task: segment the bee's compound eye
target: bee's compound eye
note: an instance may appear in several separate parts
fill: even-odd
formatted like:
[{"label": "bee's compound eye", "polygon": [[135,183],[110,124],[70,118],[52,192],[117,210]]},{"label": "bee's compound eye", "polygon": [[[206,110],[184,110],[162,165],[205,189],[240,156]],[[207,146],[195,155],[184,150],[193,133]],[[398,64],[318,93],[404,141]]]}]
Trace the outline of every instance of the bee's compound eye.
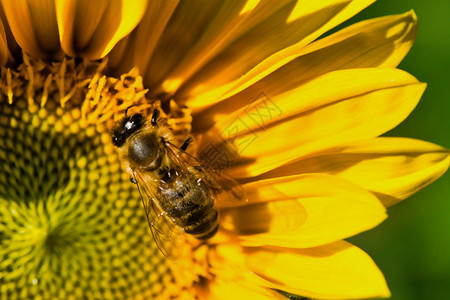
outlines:
[{"label": "bee's compound eye", "polygon": [[130,121],[134,126],[138,127],[140,126],[142,122],[142,118],[143,118],[141,114],[136,114],[131,117]]},{"label": "bee's compound eye", "polygon": [[113,136],[112,138],[112,142],[115,146],[117,144],[118,140],[119,139],[115,136]]},{"label": "bee's compound eye", "polygon": [[115,134],[112,138],[112,143],[117,147],[119,147],[123,145],[123,139],[118,137]]}]

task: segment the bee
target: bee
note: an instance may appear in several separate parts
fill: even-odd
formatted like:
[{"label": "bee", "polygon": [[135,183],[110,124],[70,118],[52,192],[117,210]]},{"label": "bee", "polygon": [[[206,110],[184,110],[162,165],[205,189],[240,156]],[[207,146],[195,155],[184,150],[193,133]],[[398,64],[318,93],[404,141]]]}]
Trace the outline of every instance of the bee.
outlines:
[{"label": "bee", "polygon": [[[233,180],[222,180],[207,169],[201,165],[201,161],[185,152],[193,139],[189,138],[178,148],[171,141],[171,132],[168,127],[157,123],[161,112],[155,108],[149,122],[140,112],[129,116],[127,114],[129,107],[125,110],[125,117],[118,122],[113,132],[112,142],[118,149],[120,159],[126,170],[130,175],[131,182],[137,185],[145,211],[151,233],[159,249],[167,257],[168,253],[164,243],[170,240],[172,232],[183,232],[191,235],[200,240],[205,240],[213,237],[219,228],[218,219],[219,215],[215,203],[217,196],[225,190],[226,186],[237,185]],[[233,191],[235,200],[239,200],[240,196]]]}]

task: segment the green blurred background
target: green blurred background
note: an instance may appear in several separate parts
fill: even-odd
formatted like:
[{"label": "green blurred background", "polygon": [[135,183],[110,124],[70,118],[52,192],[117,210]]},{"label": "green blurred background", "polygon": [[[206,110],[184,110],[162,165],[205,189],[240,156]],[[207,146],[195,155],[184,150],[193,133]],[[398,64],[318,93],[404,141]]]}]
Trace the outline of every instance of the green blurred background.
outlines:
[{"label": "green blurred background", "polygon": [[[359,246],[369,253],[384,273],[391,290],[393,300],[407,300],[450,299],[450,171],[436,182],[410,198],[388,210],[389,218],[377,228],[349,240]],[[421,81],[428,83],[428,87],[417,108],[401,125],[386,135],[412,137],[429,141],[450,148],[450,0],[407,0],[380,0],[345,24],[374,17],[402,13],[413,8],[418,16],[419,28],[416,41],[410,52],[399,67],[414,75]]]}]

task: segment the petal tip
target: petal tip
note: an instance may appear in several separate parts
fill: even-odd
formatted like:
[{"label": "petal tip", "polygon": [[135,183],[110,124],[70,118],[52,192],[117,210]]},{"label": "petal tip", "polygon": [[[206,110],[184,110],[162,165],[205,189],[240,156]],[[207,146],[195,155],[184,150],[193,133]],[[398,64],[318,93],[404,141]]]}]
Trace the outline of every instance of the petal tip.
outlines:
[{"label": "petal tip", "polygon": [[418,18],[414,10],[415,9],[412,9],[407,12],[405,13],[410,16],[411,16],[411,17],[415,24],[416,23],[418,22]]}]

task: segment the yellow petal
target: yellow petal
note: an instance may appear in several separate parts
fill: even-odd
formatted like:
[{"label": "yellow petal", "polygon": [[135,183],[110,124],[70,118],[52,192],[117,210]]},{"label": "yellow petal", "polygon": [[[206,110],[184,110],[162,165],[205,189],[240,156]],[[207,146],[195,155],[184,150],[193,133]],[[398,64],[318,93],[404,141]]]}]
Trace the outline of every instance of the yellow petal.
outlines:
[{"label": "yellow petal", "polygon": [[[302,1],[300,6],[298,1],[287,0],[280,1],[243,1],[207,1],[193,1],[186,6],[181,2],[164,32],[152,57],[146,77],[146,83],[154,94],[168,93],[173,94],[183,84],[193,76],[195,82],[202,82],[209,86],[223,83],[242,75],[268,56],[284,48],[300,42],[305,45],[328,29],[350,17],[372,1],[346,1]],[[189,28],[189,34],[176,35],[181,29]],[[196,11],[195,15],[191,14],[192,9]]]},{"label": "yellow petal", "polygon": [[393,128],[406,118],[416,105],[425,88],[425,84],[416,84],[409,86],[380,90],[361,96],[349,99],[312,111],[307,112],[294,119],[256,134],[257,138],[267,143],[254,143],[248,144],[248,138],[252,133],[236,138],[235,142],[238,146],[238,152],[243,154],[247,157],[256,158],[256,162],[252,163],[245,171],[252,176],[268,170],[302,156],[316,152],[334,145],[339,145],[343,143],[377,136]]},{"label": "yellow petal", "polygon": [[238,79],[228,84],[215,89],[210,88],[203,93],[199,90],[190,94],[189,106],[193,108],[199,108],[232,97],[225,102],[233,102],[240,101],[242,106],[248,104],[249,99],[253,99],[262,91],[272,96],[296,86],[309,79],[334,70],[351,68],[372,67],[393,67],[397,65],[410,49],[414,40],[417,29],[417,19],[413,11],[401,15],[391,16],[361,22],[344,29],[330,36],[317,41],[303,48],[289,48],[279,52],[277,56],[266,60]]},{"label": "yellow petal", "polygon": [[2,22],[0,18],[0,66],[4,66],[8,60],[9,54],[7,39],[6,33]]},{"label": "yellow petal", "polygon": [[[254,176],[263,173],[297,158],[350,142],[375,137],[393,128],[406,118],[416,105],[425,88],[425,84],[419,83],[413,77],[402,71],[389,69],[362,69],[360,70],[343,70],[324,75],[328,82],[318,79],[272,99],[264,97],[253,103],[250,107],[230,116],[227,121],[219,122],[209,136],[205,138],[203,143],[216,139],[219,133],[222,141],[226,141],[225,145],[234,149],[235,156],[244,157],[249,163],[238,164],[228,172],[234,177]],[[201,145],[199,153],[203,152],[206,145]],[[233,162],[239,163],[236,157],[232,157]]]},{"label": "yellow petal", "polygon": [[286,300],[286,297],[282,296],[281,294],[269,289],[263,288],[257,285],[245,282],[234,281],[228,280],[230,281],[221,280],[219,276],[212,282],[208,284],[209,291],[200,299],[204,299],[226,300],[233,299],[242,299],[269,300],[273,299]]},{"label": "yellow petal", "polygon": [[122,74],[128,72],[131,68],[136,67],[144,73],[149,67],[149,63],[157,44],[173,13],[180,1],[178,0],[157,0],[148,2],[145,16],[139,24],[134,33],[120,42],[112,51],[109,56],[108,66],[113,67],[118,74]]},{"label": "yellow petal", "polygon": [[[202,126],[207,128],[213,125],[221,131],[230,126],[230,120],[238,119],[246,125],[238,129],[237,134],[242,134],[244,130],[254,130],[267,126],[272,122],[276,122],[306,111],[311,110],[344,99],[358,96],[378,90],[417,83],[417,79],[411,75],[399,69],[368,68],[366,69],[356,69],[340,70],[323,74],[292,89],[285,89],[282,84],[279,88],[274,86],[269,89],[270,93],[267,93],[265,89],[261,89],[253,99],[247,101],[246,106],[242,108],[242,103],[236,98],[232,101],[227,101],[218,104],[197,115],[195,121]],[[246,97],[251,95],[246,93]]]},{"label": "yellow petal", "polygon": [[390,293],[382,274],[370,257],[360,249],[344,241],[340,241],[335,243],[319,247],[307,249],[289,250],[281,248],[257,248],[247,253],[247,265],[250,271],[259,276],[264,280],[267,287],[275,288],[296,294],[317,299],[355,299],[385,297],[389,297]]},{"label": "yellow petal", "polygon": [[[214,90],[236,80],[240,81],[240,85],[245,88],[241,79],[247,78],[249,73],[261,72],[260,63],[266,66],[269,60],[271,66],[279,65],[286,57],[286,51],[297,51],[331,28],[355,14],[373,1],[300,1],[295,3],[291,3],[280,10],[274,9],[275,13],[237,39],[199,70],[177,93],[176,97],[193,99],[198,95],[204,93],[209,94],[204,99],[209,98],[212,102],[220,100],[215,93],[214,97],[207,91]],[[188,104],[194,109],[205,104],[194,100]]]},{"label": "yellow petal", "polygon": [[[120,11],[119,18],[121,21],[119,26],[114,32],[113,37],[108,37],[106,46],[103,51],[99,56],[96,51],[92,51],[92,57],[103,57],[108,54],[117,42],[129,34],[137,25],[143,16],[146,8],[147,2],[146,0],[140,0],[128,1],[122,0],[122,2],[120,5],[116,5],[115,9],[110,9],[109,11],[108,18],[104,17],[105,18],[103,30],[98,32],[95,37],[95,41],[99,41],[101,36],[105,34],[105,32],[108,28],[108,24],[113,22],[118,18],[117,12]],[[98,46],[97,46],[94,42],[94,46],[100,47],[100,42]],[[115,3],[114,1],[111,3]]]},{"label": "yellow petal", "polygon": [[17,42],[24,51],[36,57],[42,58],[46,58],[50,55],[60,51],[58,35],[58,30],[56,20],[55,5],[54,1],[50,0],[29,1],[25,0],[12,1],[2,0],[4,12],[12,32]]},{"label": "yellow petal", "polygon": [[334,34],[319,40],[304,48],[301,54],[306,55],[310,54],[309,59],[318,62],[322,62],[328,58],[328,63],[333,62],[332,67],[325,63],[321,64],[321,67],[325,67],[327,71],[339,68],[372,67],[397,67],[409,51],[413,44],[417,33],[418,25],[416,14],[412,10],[403,14],[381,17],[369,20],[362,21],[346,28]]},{"label": "yellow petal", "polygon": [[7,18],[5,14],[5,12],[2,5],[0,5],[0,19],[2,20],[7,42],[8,48],[10,53],[9,60],[10,62],[14,62],[14,57],[21,57],[22,55],[22,50],[20,46],[18,45],[16,40],[13,34],[12,33],[9,23],[7,22]]},{"label": "yellow petal", "polygon": [[302,173],[323,173],[336,175],[344,178],[374,192],[386,206],[392,205],[410,196],[433,182],[446,172],[450,164],[450,151],[437,145],[423,141],[405,138],[383,137],[349,144],[337,149],[332,149],[316,156],[302,159],[264,174],[264,178],[283,176]]},{"label": "yellow petal", "polygon": [[227,209],[221,212],[221,227],[225,230],[233,232],[234,234],[247,235],[256,235],[256,240],[260,233],[266,233],[271,235],[275,235],[281,233],[285,230],[290,231],[295,231],[299,229],[305,221],[307,214],[306,210],[298,200],[286,200],[284,201],[278,201],[261,203],[243,206],[236,208]]},{"label": "yellow petal", "polygon": [[143,0],[123,1],[101,0],[96,1],[82,0],[56,0],[56,9],[61,46],[66,53],[72,56],[80,55],[90,59],[98,59],[106,55],[118,41],[131,32],[137,25],[141,19],[145,11],[147,1]]},{"label": "yellow petal", "polygon": [[35,32],[39,45],[44,51],[55,52],[60,50],[60,46],[58,34],[58,29],[56,19],[55,2],[52,0],[42,0],[38,1],[32,0],[28,2],[31,19],[33,23],[33,31]]},{"label": "yellow petal", "polygon": [[[177,8],[170,23],[164,32],[147,70],[146,81],[151,88],[150,92],[158,95],[164,88],[164,92],[172,92],[188,77],[219,51],[229,44],[236,36],[240,32],[246,28],[244,22],[252,12],[256,1],[249,1],[253,4],[248,8],[248,0],[238,1],[191,1],[191,3],[181,2]],[[193,9],[197,14],[190,14]],[[189,28],[187,35],[185,28]],[[179,47],[172,47],[175,43]],[[277,0],[276,5],[280,5]]]},{"label": "yellow petal", "polygon": [[247,241],[246,245],[272,245],[285,247],[304,248],[322,245],[349,237],[374,227],[386,218],[385,209],[375,196],[358,186],[334,176],[319,174],[306,174],[263,180],[244,185],[249,200],[248,205],[221,210],[221,228],[240,235],[243,240]]},{"label": "yellow petal", "polygon": [[[279,1],[263,1],[260,5],[255,8],[252,14],[236,14],[229,26],[222,26],[223,22],[212,23],[210,31],[203,35],[202,43],[197,43],[191,50],[192,58],[188,56],[183,65],[178,65],[172,73],[168,75],[165,83],[176,79],[184,81],[198,71],[194,77],[188,85],[196,85],[200,83],[207,87],[219,85],[241,76],[267,57],[280,50],[295,44],[305,44],[332,19],[346,8],[348,1],[293,1],[286,3]],[[220,30],[220,35],[215,31]]]}]

